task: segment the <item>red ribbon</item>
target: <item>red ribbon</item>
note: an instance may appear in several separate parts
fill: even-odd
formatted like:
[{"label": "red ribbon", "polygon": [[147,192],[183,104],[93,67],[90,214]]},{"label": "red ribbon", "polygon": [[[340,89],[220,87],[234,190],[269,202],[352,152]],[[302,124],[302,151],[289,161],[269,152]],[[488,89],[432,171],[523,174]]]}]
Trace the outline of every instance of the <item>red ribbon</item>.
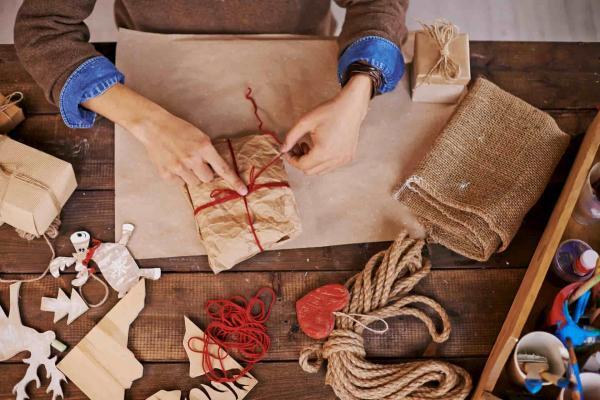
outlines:
[{"label": "red ribbon", "polygon": [[[247,198],[250,194],[258,190],[267,188],[267,189],[283,187],[289,187],[288,181],[279,181],[260,183],[256,182],[261,175],[276,162],[281,158],[282,154],[280,154],[256,172],[256,168],[252,165],[247,186],[248,191],[246,195],[242,196],[234,190],[227,188],[214,189],[209,196],[214,200],[195,208],[194,215],[196,215],[203,210],[235,199],[242,199],[245,209],[250,230],[261,253],[264,249],[258,237],[248,203]],[[262,134],[270,135],[277,143],[281,144],[275,133],[263,129],[263,122],[258,113],[258,107],[256,102],[251,95],[252,89],[248,88],[245,96],[252,104],[254,109],[254,113],[259,123],[258,127]],[[230,138],[227,141],[234,168],[236,174],[239,175],[239,171],[233,147]]]},{"label": "red ribbon", "polygon": [[[195,336],[190,338],[187,343],[188,348],[192,351],[203,355],[202,365],[207,377],[212,381],[221,382],[233,382],[246,375],[256,363],[263,359],[268,351],[270,344],[270,338],[267,333],[266,323],[270,315],[271,309],[276,297],[272,288],[262,287],[249,301],[241,296],[236,296],[230,299],[210,300],[205,304],[205,310],[211,320],[206,328],[204,337]],[[235,350],[240,359],[247,364],[241,371],[233,373],[227,372],[224,361],[228,355],[225,350]],[[217,354],[211,353],[208,348],[211,343],[218,346]],[[202,349],[194,348],[192,343],[196,340],[202,342]],[[219,361],[220,371],[213,367],[213,360]],[[262,299],[265,294],[269,297],[268,302]]]},{"label": "red ribbon", "polygon": [[89,272],[91,273],[95,273],[96,269],[97,268],[92,267],[88,267],[89,262],[90,262],[98,248],[102,243],[101,241],[96,239],[92,239],[92,247],[90,247],[87,251],[86,256],[82,262],[83,265],[87,267]]}]

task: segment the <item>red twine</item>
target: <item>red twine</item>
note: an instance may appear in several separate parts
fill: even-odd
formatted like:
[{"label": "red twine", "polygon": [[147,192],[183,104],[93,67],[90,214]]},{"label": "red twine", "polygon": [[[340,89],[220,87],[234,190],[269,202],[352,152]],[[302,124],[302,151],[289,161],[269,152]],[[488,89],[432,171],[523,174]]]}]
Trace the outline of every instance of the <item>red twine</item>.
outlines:
[{"label": "red twine", "polygon": [[96,269],[93,267],[88,267],[89,262],[90,262],[93,257],[95,253],[95,252],[102,243],[101,241],[96,239],[92,239],[92,247],[90,247],[87,251],[86,256],[82,262],[83,265],[87,267],[89,272],[91,273],[95,273]]},{"label": "red twine", "polygon": [[[242,196],[234,190],[228,188],[216,189],[211,192],[210,196],[213,200],[203,205],[196,207],[193,214],[196,215],[205,209],[233,200],[242,198],[247,216],[248,225],[260,252],[265,251],[259,239],[254,225],[254,221],[249,208],[247,197],[252,193],[260,189],[267,188],[289,187],[288,181],[276,182],[256,183],[259,177],[276,162],[281,158],[282,154],[280,154],[256,172],[256,168],[253,166],[250,171],[247,187],[248,191],[246,195]],[[245,96],[252,104],[254,109],[254,113],[258,122],[258,128],[262,134],[270,135],[277,143],[281,144],[275,133],[267,130],[263,129],[263,122],[258,113],[258,107],[256,102],[252,95],[252,89],[248,87]],[[239,171],[233,147],[230,138],[227,141],[235,172],[239,176]]]},{"label": "red twine", "polygon": [[[230,299],[210,300],[205,304],[205,310],[211,320],[206,328],[204,337],[193,336],[189,339],[187,345],[190,350],[203,355],[203,368],[208,378],[212,381],[223,383],[237,381],[240,377],[244,376],[253,368],[254,364],[262,360],[268,351],[270,345],[270,341],[265,324],[270,315],[272,305],[275,300],[275,292],[270,288],[266,287],[258,290],[254,297],[248,300],[241,296],[236,296]],[[239,373],[228,373],[223,361],[228,356],[224,349],[237,351],[238,358],[247,364]],[[196,340],[201,341],[203,345],[201,349],[194,348],[192,343]],[[218,346],[217,354],[211,353],[209,347],[212,343]],[[218,360],[220,368],[213,368],[213,360]],[[265,294],[270,297],[266,303],[262,298]]]}]

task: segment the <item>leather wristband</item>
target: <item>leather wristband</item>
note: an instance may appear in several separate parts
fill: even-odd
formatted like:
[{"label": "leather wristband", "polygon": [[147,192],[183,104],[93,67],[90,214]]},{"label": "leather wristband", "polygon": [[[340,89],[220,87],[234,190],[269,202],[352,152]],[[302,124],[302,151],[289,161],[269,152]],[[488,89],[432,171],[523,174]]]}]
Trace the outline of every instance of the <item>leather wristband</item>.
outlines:
[{"label": "leather wristband", "polygon": [[371,98],[381,93],[380,89],[383,83],[383,77],[381,71],[367,63],[363,61],[357,61],[349,65],[343,77],[342,82],[342,87],[345,86],[352,76],[358,74],[363,74],[369,76],[372,82]]}]

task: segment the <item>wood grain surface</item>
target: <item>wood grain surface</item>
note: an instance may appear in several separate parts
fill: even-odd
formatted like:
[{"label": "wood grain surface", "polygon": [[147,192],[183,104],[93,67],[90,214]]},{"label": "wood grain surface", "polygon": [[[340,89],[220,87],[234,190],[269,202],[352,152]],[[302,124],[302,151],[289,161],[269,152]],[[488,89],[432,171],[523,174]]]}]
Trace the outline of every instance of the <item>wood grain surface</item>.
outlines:
[{"label": "wood grain surface", "polygon": [[[471,61],[474,76],[483,75],[508,91],[549,112],[562,129],[575,137],[542,198],[527,216],[521,229],[508,250],[485,263],[474,262],[435,245],[428,246],[435,270],[416,287],[418,292],[432,296],[448,310],[454,327],[448,343],[427,348],[429,354],[464,365],[477,380],[510,306],[561,189],[580,143],[578,136],[584,132],[595,114],[595,106],[600,103],[600,44],[563,43],[471,42]],[[205,257],[184,257],[141,261],[141,266],[161,266],[165,273],[159,281],[149,282],[145,308],[131,327],[129,345],[145,367],[145,374],[126,395],[131,399],[144,399],[160,389],[189,389],[202,382],[202,378],[190,379],[187,374],[187,361],[181,343],[183,335],[183,315],[187,315],[201,326],[206,322],[203,306],[206,299],[237,294],[251,295],[260,286],[272,286],[278,295],[268,327],[274,341],[266,361],[255,368],[259,383],[247,399],[329,399],[335,396],[325,384],[323,372],[313,375],[302,372],[297,363],[298,351],[311,341],[299,331],[294,310],[295,299],[324,283],[342,282],[363,267],[370,256],[387,247],[389,242],[267,252],[243,263],[234,270],[215,277],[209,271]],[[75,130],[64,127],[56,107],[47,102],[42,92],[20,64],[12,45],[0,45],[0,93],[7,94],[15,90],[24,91],[27,120],[9,136],[73,163],[80,187],[64,208],[62,235],[55,241],[58,254],[67,255],[73,250],[67,236],[75,230],[85,229],[101,240],[114,240],[114,152],[113,123],[100,119],[92,129]],[[88,312],[67,328],[64,321],[52,325],[52,314],[39,311],[40,296],[55,296],[58,286],[70,291],[71,272],[57,280],[51,279],[24,285],[21,291],[22,321],[38,330],[55,330],[59,339],[71,346],[75,345],[117,300],[113,294],[106,306]],[[421,358],[429,343],[425,329],[418,321],[403,318],[391,321],[390,331],[384,335],[367,335],[366,345],[369,356],[387,362],[397,362],[409,358]],[[0,229],[0,275],[5,278],[29,277],[45,268],[50,254],[42,241],[26,242],[18,238],[10,227],[3,225]],[[0,398],[11,398],[10,390],[24,373],[23,354],[0,364]],[[66,399],[85,399],[73,384],[66,386]],[[6,311],[8,305],[8,286],[0,283],[0,303]],[[102,53],[114,60],[114,44],[96,44]],[[46,381],[42,380],[42,389],[31,388],[32,398],[49,398],[44,393]],[[86,295],[94,299],[101,294],[92,282],[86,289]]]}]

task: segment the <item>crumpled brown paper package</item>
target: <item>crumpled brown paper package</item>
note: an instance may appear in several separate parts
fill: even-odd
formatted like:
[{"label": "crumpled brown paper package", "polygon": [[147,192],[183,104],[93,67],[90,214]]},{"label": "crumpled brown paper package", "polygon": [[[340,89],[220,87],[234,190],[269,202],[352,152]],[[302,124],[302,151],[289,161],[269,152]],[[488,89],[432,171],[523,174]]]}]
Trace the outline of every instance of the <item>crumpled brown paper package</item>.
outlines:
[{"label": "crumpled brown paper package", "polygon": [[77,185],[73,169],[69,163],[13,140],[0,134],[0,224],[5,223],[35,236],[39,236],[46,232],[51,223],[59,214],[62,208],[75,189]]},{"label": "crumpled brown paper package", "polygon": [[[262,134],[215,141],[214,145],[219,153],[232,168],[237,167],[238,174],[248,185],[250,192],[246,197],[249,214],[247,211],[242,197],[237,197],[226,182],[221,178],[194,186],[187,186],[193,208],[208,206],[195,213],[195,217],[202,243],[207,253],[210,267],[217,273],[231,268],[238,263],[255,255],[264,250],[270,249],[295,237],[301,232],[301,223],[293,193],[289,186],[264,187],[253,190],[253,185],[261,185],[271,183],[287,185],[288,177],[278,151],[278,144],[270,135]],[[231,194],[235,197],[217,204],[210,204]],[[264,171],[253,180],[252,175],[258,173],[264,166]],[[254,238],[253,227],[259,242]],[[234,162],[229,144],[235,158]],[[249,216],[252,221],[252,227],[249,222]]]}]

